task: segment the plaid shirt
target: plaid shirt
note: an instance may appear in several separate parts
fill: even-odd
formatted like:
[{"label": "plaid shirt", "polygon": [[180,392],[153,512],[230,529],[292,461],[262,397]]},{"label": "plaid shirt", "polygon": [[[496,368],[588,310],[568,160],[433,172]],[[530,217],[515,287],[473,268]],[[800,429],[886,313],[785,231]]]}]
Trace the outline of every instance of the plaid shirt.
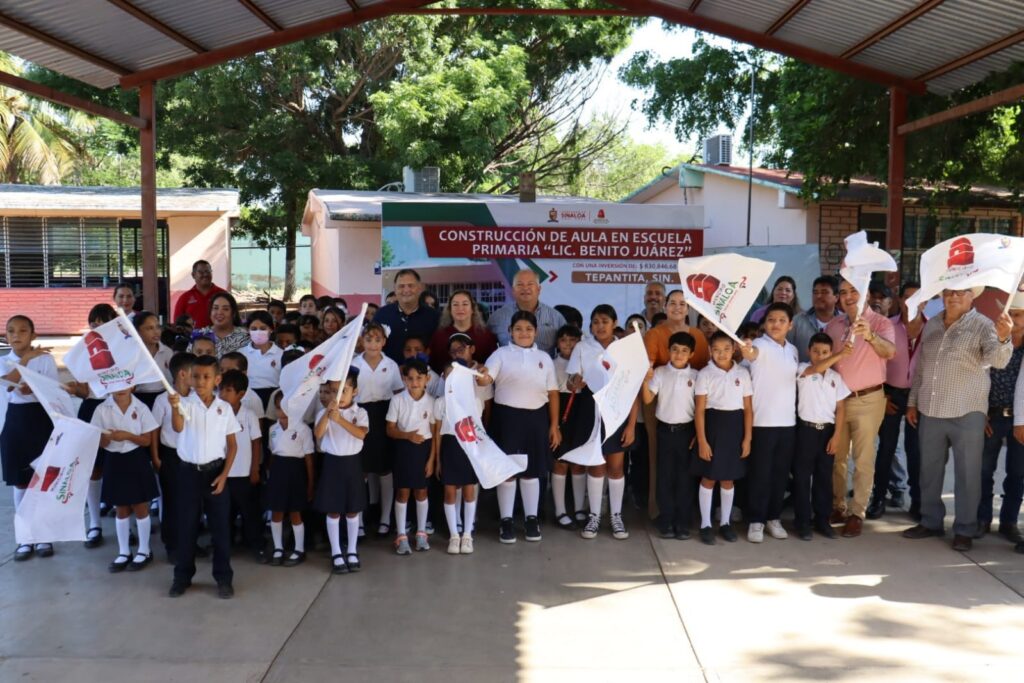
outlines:
[{"label": "plaid shirt", "polygon": [[921,413],[934,418],[957,418],[972,412],[987,413],[990,382],[987,366],[1002,368],[1007,365],[1013,351],[1011,342],[1000,343],[991,320],[972,309],[946,329],[942,315],[937,315],[926,323],[922,333],[920,353],[908,401],[908,407],[917,407]]}]

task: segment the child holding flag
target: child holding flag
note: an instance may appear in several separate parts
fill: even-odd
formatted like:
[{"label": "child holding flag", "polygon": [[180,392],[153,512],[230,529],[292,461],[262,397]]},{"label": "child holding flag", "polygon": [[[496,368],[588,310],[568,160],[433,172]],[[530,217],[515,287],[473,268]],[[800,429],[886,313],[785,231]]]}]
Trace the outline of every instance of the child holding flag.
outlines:
[{"label": "child holding flag", "polygon": [[[140,311],[134,315],[132,321],[141,339],[161,372],[168,381],[172,379],[170,374],[169,363],[173,354],[170,348],[160,342],[161,329],[158,316],[154,313],[146,311]],[[166,390],[161,381],[158,380],[137,385],[135,389],[135,398],[143,402],[151,410],[157,397]]]},{"label": "child holding flag", "polygon": [[[177,516],[178,512],[178,498],[177,473],[181,462],[177,452],[178,433],[173,428],[172,408],[169,399],[170,394],[165,392],[157,397],[152,412],[159,426],[158,434],[153,440],[153,461],[157,470],[162,502],[160,509],[161,518],[160,533],[169,561],[174,561],[174,554],[177,546],[178,530]],[[172,385],[176,393],[184,398],[191,394],[191,376],[192,366],[196,358],[193,354],[182,352],[172,356],[169,367],[173,381]]]},{"label": "child holding flag", "polygon": [[[576,392],[571,392],[568,387],[568,365],[574,349],[583,337],[580,329],[572,325],[564,325],[556,333],[556,355],[553,361],[560,395],[560,421],[563,440],[555,457],[551,478],[551,484],[556,522],[561,529],[573,529],[579,524],[585,524],[588,516],[584,509],[584,502],[586,483],[586,470],[584,466],[560,460],[560,456],[585,443],[589,437],[593,419],[593,402],[581,401],[577,403],[575,399]],[[567,514],[565,498],[566,475],[571,475],[575,514],[572,518]]]}]

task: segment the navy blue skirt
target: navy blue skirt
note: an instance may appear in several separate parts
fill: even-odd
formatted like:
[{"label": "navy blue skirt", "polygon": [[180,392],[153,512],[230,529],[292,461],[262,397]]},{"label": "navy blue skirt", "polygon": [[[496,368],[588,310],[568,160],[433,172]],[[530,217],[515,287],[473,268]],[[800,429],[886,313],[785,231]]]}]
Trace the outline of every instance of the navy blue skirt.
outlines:
[{"label": "navy blue skirt", "polygon": [[388,400],[359,404],[367,411],[368,419],[368,432],[363,442],[363,447],[358,456],[364,473],[385,474],[391,472],[393,465],[393,445],[386,435],[386,415],[390,404]]},{"label": "navy blue skirt", "polygon": [[90,423],[96,409],[103,403],[105,399],[91,398],[92,397],[83,399],[78,411],[77,417],[84,422]]},{"label": "navy blue skirt", "polygon": [[159,495],[156,476],[153,468],[149,449],[140,447],[125,453],[113,452],[106,449],[99,449],[105,460],[101,492],[102,501],[111,506],[127,506],[150,502]]},{"label": "navy blue skirt", "polygon": [[274,455],[271,459],[268,476],[267,487],[267,508],[274,512],[297,512],[305,510],[308,504],[307,491],[308,480],[305,457],[286,457]]},{"label": "navy blue skirt", "polygon": [[270,398],[277,389],[277,387],[268,387],[264,388],[257,388],[253,389],[261,401],[264,411],[266,411],[268,407]]},{"label": "navy blue skirt", "polygon": [[0,458],[2,462],[3,477],[6,484],[21,488],[27,487],[33,474],[31,463],[41,455],[46,446],[53,428],[53,424],[42,405],[37,402],[8,405],[5,424],[0,435]]},{"label": "navy blue skirt", "polygon": [[349,514],[363,512],[366,506],[366,488],[360,460],[356,455],[341,456],[325,453],[323,459],[323,467],[318,483],[314,503],[316,509],[326,514]]},{"label": "navy blue skirt", "polygon": [[432,439],[428,439],[418,445],[406,439],[393,441],[394,456],[393,471],[395,488],[424,489],[428,486],[425,468],[430,455]]},{"label": "navy blue skirt", "polygon": [[725,411],[708,408],[705,412],[705,434],[712,452],[712,458],[710,462],[702,460],[696,452],[691,461],[691,474],[715,481],[734,481],[744,478],[746,471],[746,461],[741,456],[744,431],[744,410]]},{"label": "navy blue skirt", "polygon": [[463,486],[477,484],[478,479],[466,453],[454,435],[443,435],[441,439],[441,480],[444,485],[457,486]]},{"label": "navy blue skirt", "polygon": [[549,446],[549,409],[546,404],[535,410],[521,409],[495,403],[492,412],[492,427],[494,442],[507,454],[525,453],[529,457],[526,470],[518,474],[516,478],[537,478],[545,476],[550,469],[552,458]]}]

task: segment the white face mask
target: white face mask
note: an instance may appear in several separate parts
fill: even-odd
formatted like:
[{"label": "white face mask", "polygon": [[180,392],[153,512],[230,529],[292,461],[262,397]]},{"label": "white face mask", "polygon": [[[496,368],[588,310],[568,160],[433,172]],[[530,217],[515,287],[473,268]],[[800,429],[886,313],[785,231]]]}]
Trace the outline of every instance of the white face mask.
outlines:
[{"label": "white face mask", "polygon": [[253,345],[259,346],[268,343],[270,339],[270,330],[258,330],[254,329],[249,331],[249,335]]}]

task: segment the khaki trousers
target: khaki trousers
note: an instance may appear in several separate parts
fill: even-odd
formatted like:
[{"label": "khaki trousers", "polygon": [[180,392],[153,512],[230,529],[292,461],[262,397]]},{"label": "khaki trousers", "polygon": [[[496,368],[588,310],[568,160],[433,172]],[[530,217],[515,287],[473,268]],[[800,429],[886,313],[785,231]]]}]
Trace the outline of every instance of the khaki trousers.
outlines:
[{"label": "khaki trousers", "polygon": [[[875,444],[884,415],[886,400],[885,391],[879,390],[861,397],[850,396],[844,400],[845,420],[838,428],[837,449],[833,466],[833,506],[835,510],[864,519],[873,484],[876,451]],[[854,464],[853,487],[853,498],[847,503],[848,462],[851,456]]]}]

